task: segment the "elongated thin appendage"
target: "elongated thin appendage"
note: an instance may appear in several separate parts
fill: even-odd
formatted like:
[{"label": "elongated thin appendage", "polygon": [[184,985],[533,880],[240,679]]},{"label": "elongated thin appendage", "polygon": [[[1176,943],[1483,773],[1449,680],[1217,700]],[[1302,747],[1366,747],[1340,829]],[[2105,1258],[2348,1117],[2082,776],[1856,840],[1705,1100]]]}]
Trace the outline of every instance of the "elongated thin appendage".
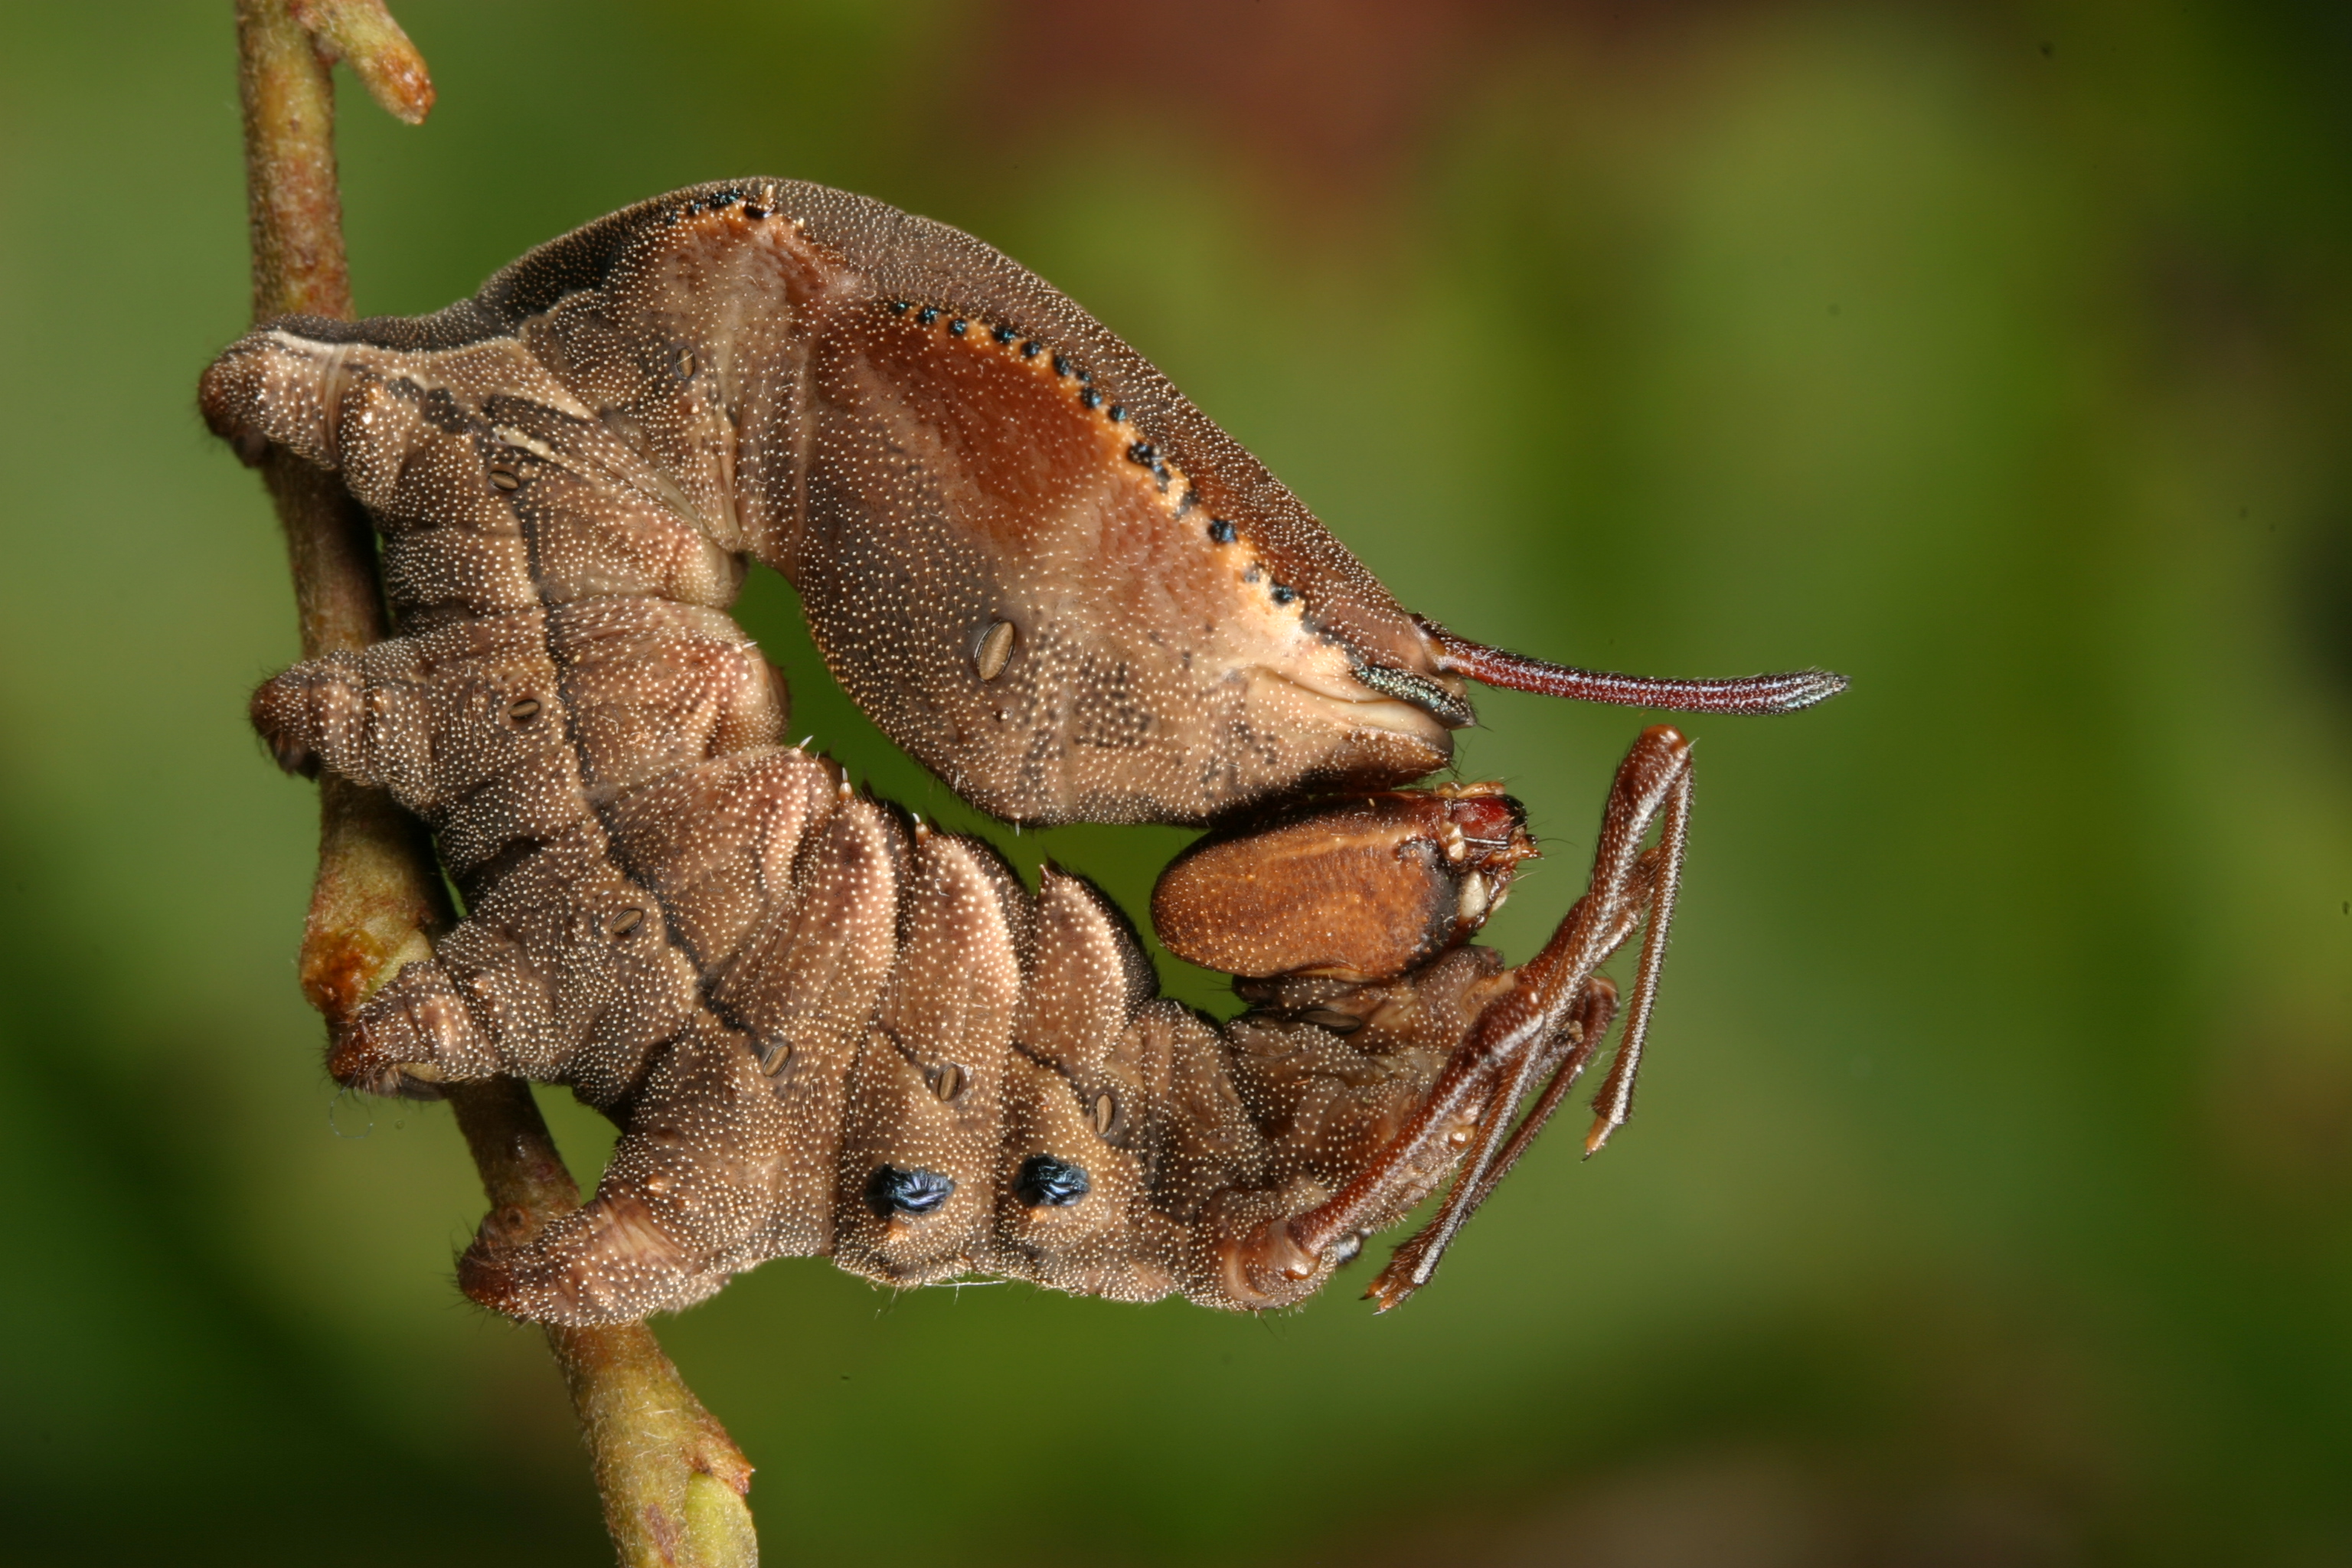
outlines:
[{"label": "elongated thin appendage", "polygon": [[1663,810],[1646,928],[1621,1046],[1594,1102],[1596,1116],[1584,1142],[1587,1157],[1597,1152],[1631,1113],[1633,1089],[1655,1000],[1685,855],[1692,776],[1686,766],[1675,779]]},{"label": "elongated thin appendage", "polygon": [[1509,1173],[1572,1088],[1597,1050],[1614,1016],[1618,1005],[1618,992],[1607,976],[1595,975],[1580,998],[1571,1026],[1558,1038],[1544,1068],[1551,1073],[1540,1098],[1513,1131],[1509,1142],[1496,1154],[1472,1203],[1474,1207],[1483,1203]]},{"label": "elongated thin appendage", "polygon": [[[1477,1119],[1477,1136],[1436,1216],[1400,1247],[1368,1293],[1385,1312],[1425,1280],[1452,1239],[1491,1189],[1489,1175],[1510,1132],[1517,1106],[1548,1065],[1559,1065],[1562,1057],[1551,1045],[1570,1032],[1562,1027],[1540,1047],[1523,1050],[1507,1063],[1487,1093],[1486,1104]],[[1402,1291],[1390,1284],[1393,1278],[1408,1281]],[[1583,1064],[1580,1058],[1564,1070],[1580,1071]]]},{"label": "elongated thin appendage", "polygon": [[[1400,1304],[1428,1279],[1461,1226],[1487,1199],[1530,1144],[1592,1058],[1618,1005],[1615,986],[1604,976],[1596,975],[1586,984],[1567,1024],[1552,1035],[1541,1051],[1528,1053],[1495,1092],[1481,1121],[1479,1142],[1463,1166],[1437,1216],[1397,1248],[1391,1260],[1366,1293],[1383,1312]],[[1531,1111],[1514,1127],[1511,1117],[1527,1087],[1540,1080],[1546,1085]]]},{"label": "elongated thin appendage", "polygon": [[[1437,1216],[1401,1247],[1367,1292],[1385,1312],[1428,1282],[1450,1243],[1557,1107],[1615,1012],[1615,994],[1594,971],[1641,926],[1647,926],[1623,1040],[1595,1104],[1599,1119],[1585,1143],[1588,1155],[1629,1115],[1634,1079],[1662,967],[1687,834],[1691,773],[1687,741],[1668,726],[1646,730],[1621,767],[1604,814],[1591,884],[1545,949],[1522,968],[1519,989],[1491,1006],[1430,1096],[1423,1116],[1458,1116],[1465,1103],[1483,1105],[1477,1139]],[[1351,1189],[1294,1222],[1293,1236],[1309,1247],[1344,1231],[1354,1217]],[[1552,1078],[1535,1109],[1516,1131],[1508,1124],[1522,1094],[1549,1072]],[[1403,1156],[1434,1130],[1419,1118],[1395,1145],[1391,1158]],[[1660,842],[1646,851],[1640,847],[1654,822]]]},{"label": "elongated thin appendage", "polygon": [[1699,713],[1766,714],[1794,711],[1813,706],[1844,690],[1849,683],[1842,675],[1817,669],[1733,679],[1675,680],[1588,670],[1557,664],[1469,641],[1423,619],[1420,625],[1440,647],[1439,668],[1493,687],[1600,703]]}]

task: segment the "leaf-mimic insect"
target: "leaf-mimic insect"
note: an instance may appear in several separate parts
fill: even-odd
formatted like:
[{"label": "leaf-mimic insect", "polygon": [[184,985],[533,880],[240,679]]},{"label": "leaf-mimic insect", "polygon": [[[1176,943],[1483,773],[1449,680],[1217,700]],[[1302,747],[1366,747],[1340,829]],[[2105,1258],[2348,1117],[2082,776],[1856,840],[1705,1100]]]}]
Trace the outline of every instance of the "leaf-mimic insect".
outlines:
[{"label": "leaf-mimic insect", "polygon": [[[1825,673],[1672,683],[1580,672],[1482,647],[1409,614],[1266,470],[1075,303],[976,239],[861,197],[792,182],[750,181],[680,191],[614,215],[530,253],[467,300],[425,319],[278,321],[233,344],[204,379],[205,416],[250,460],[275,444],[336,472],[378,522],[399,637],[287,671],[255,695],[254,718],[284,765],[383,786],[430,822],[469,918],[337,1029],[331,1066],[342,1082],[399,1093],[502,1072],[567,1084],[623,1129],[594,1201],[520,1245],[488,1222],[459,1268],[469,1295],[521,1318],[617,1321],[692,1302],[764,1258],[818,1254],[896,1284],[988,1271],[1079,1292],[1260,1309],[1295,1302],[1451,1174],[1447,1201],[1373,1285],[1384,1305],[1407,1296],[1558,1105],[1618,1011],[1601,963],[1646,926],[1621,1044],[1600,1091],[1591,1148],[1626,1116],[1681,868],[1691,777],[1686,742],[1664,725],[1641,736],[1611,792],[1591,887],[1539,954],[1516,970],[1466,944],[1531,850],[1517,806],[1493,785],[1402,788],[1447,763],[1468,679],[1601,700],[1748,713],[1806,707],[1843,686]],[[793,580],[830,669],[880,726],[974,805],[1015,823],[1164,821],[1216,827],[1162,878],[1153,913],[1171,949],[1237,975],[1251,1010],[1221,1027],[1163,998],[1127,921],[1084,879],[1049,868],[1033,896],[984,842],[928,830],[784,740],[782,683],[727,616],[749,554]]]}]

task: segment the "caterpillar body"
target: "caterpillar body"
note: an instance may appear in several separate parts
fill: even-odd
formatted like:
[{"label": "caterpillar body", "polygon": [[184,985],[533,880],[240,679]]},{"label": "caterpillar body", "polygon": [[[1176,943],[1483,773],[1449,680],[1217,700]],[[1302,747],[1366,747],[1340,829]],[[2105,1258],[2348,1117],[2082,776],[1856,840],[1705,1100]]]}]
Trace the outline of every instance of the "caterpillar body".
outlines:
[{"label": "caterpillar body", "polygon": [[[748,181],[658,197],[544,246],[435,317],[268,323],[226,351],[204,380],[206,417],[250,459],[275,445],[337,473],[378,523],[399,636],[369,650],[297,666],[256,694],[254,718],[284,765],[383,786],[430,822],[469,918],[338,1027],[331,1065],[341,1081],[394,1092],[504,1072],[565,1083],[623,1129],[594,1201],[520,1246],[488,1224],[459,1270],[469,1295],[516,1316],[569,1323],[624,1320],[695,1301],[763,1258],[818,1254],[893,1284],[991,1271],[1081,1292],[1255,1309],[1294,1302],[1458,1167],[1454,1194],[1389,1300],[1414,1287],[1597,1046],[1616,994],[1593,970],[1646,919],[1651,933],[1601,1121],[1622,1121],[1679,865],[1688,748],[1654,729],[1620,771],[1591,893],[1528,966],[1464,945],[1531,848],[1516,806],[1493,787],[1398,791],[1446,761],[1468,677],[1513,685],[1601,679],[1483,649],[1411,616],[1260,466],[1076,305],[973,238],[863,198],[788,181]],[[982,841],[926,829],[784,741],[783,684],[727,616],[749,554],[793,578],[831,670],[886,730],[971,802],[1011,821],[1213,822],[1225,829],[1172,868],[1154,908],[1167,941],[1247,978],[1253,1011],[1221,1027],[1160,997],[1126,920],[1084,879],[1049,868],[1034,897]],[[1719,710],[1801,707],[1835,677],[1679,684],[1666,695]],[[1522,1095],[1549,1080],[1534,1115],[1506,1138]]]}]

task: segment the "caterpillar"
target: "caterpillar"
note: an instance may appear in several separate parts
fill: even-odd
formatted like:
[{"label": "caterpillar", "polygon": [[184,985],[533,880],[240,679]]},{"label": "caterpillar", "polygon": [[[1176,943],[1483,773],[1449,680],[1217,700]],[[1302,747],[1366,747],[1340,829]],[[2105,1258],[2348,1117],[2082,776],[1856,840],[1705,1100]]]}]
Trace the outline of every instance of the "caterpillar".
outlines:
[{"label": "caterpillar", "polygon": [[[1541,952],[1517,969],[1469,942],[1535,847],[1497,784],[1406,788],[1448,763],[1469,679],[1587,699],[1739,713],[1807,707],[1844,684],[1826,672],[1683,683],[1583,672],[1482,647],[1411,614],[1266,470],[1076,303],[975,238],[866,198],[797,182],[753,180],[691,188],[630,207],[538,248],[435,316],[265,323],[221,354],[200,388],[206,421],[249,462],[276,447],[336,473],[376,522],[398,635],[369,650],[297,665],[256,692],[252,717],[283,767],[382,786],[429,823],[467,918],[334,1030],[329,1066],[346,1085],[408,1095],[498,1073],[565,1084],[622,1130],[593,1200],[523,1243],[487,1220],[458,1270],[469,1297],[521,1319],[619,1321],[694,1302],[765,1258],[815,1255],[892,1285],[991,1272],[1076,1292],[1259,1310],[1296,1303],[1451,1175],[1446,1203],[1373,1285],[1383,1306],[1408,1296],[1559,1103],[1620,1010],[1601,963],[1643,931],[1642,955],[1589,1147],[1626,1115],[1682,866],[1691,781],[1687,742],[1665,725],[1643,732],[1612,786],[1590,889]],[[883,730],[973,805],[1011,823],[1170,822],[1213,828],[1162,876],[1152,916],[1171,949],[1233,974],[1250,1009],[1221,1026],[1162,997],[1128,920],[1087,880],[1048,866],[1034,895],[982,839],[932,830],[785,740],[784,683],[727,615],[750,557],[792,579],[830,671]]]}]

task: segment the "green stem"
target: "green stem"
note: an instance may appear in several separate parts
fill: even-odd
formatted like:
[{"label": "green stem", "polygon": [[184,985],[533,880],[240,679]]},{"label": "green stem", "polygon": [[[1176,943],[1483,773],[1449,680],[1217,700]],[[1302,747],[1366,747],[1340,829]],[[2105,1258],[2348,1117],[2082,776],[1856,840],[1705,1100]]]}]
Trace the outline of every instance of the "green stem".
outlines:
[{"label": "green stem", "polygon": [[[378,0],[236,0],[257,322],[290,313],[352,317],[334,150],[332,62],[347,60],[387,110],[414,124],[430,109],[434,92],[422,58]],[[624,1568],[749,1568],[759,1555],[746,1493],[751,1467],[697,1399],[644,1324],[546,1331],[590,1447],[608,1528]],[[455,919],[422,826],[383,794],[329,777],[321,783],[320,859],[299,964],[305,994],[331,1021],[342,1019],[409,961],[430,955],[430,938]],[[364,647],[389,633],[369,521],[334,477],[273,450],[261,466],[287,538],[305,658]],[[446,1094],[501,1227],[520,1239],[579,1204],[578,1191],[525,1084],[503,1079],[450,1087]]]}]

